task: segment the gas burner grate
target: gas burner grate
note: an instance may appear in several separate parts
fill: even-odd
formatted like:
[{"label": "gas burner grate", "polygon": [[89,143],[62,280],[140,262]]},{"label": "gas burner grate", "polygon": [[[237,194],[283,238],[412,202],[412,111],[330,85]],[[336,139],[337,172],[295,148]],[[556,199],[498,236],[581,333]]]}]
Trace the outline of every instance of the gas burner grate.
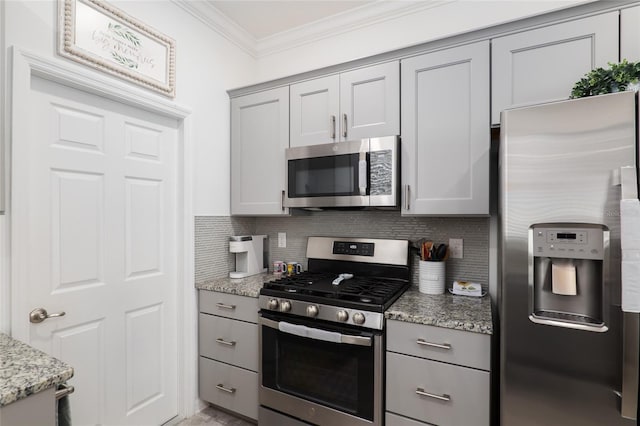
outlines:
[{"label": "gas burner grate", "polygon": [[356,277],[343,281],[337,286],[331,283],[338,275],[334,273],[312,273],[306,272],[298,275],[284,277],[265,284],[265,288],[290,294],[299,294],[316,296],[321,298],[353,301],[368,304],[381,305],[392,298],[407,285],[407,281],[402,279],[375,277]]}]

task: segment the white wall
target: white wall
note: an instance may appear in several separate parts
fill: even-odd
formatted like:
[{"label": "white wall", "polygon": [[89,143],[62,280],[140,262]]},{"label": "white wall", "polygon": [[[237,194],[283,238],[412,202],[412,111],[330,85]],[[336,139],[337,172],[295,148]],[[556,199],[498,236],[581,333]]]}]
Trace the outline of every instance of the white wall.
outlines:
[{"label": "white wall", "polygon": [[[194,214],[199,215],[229,215],[229,122],[229,102],[226,90],[255,79],[255,60],[235,45],[168,0],[125,1],[110,0],[111,4],[170,37],[176,40],[176,102],[193,110],[191,140],[185,142],[194,145],[194,163],[191,171],[194,177]],[[6,2],[6,46],[15,45],[49,57],[56,57],[57,1],[1,0]]]},{"label": "white wall", "polygon": [[[229,195],[230,157],[229,134],[229,100],[225,90],[255,79],[255,60],[235,45],[168,0],[126,1],[109,0],[111,4],[170,37],[176,41],[176,86],[177,94],[175,102],[192,110],[189,139],[184,142],[192,145],[193,159],[185,171],[193,176],[194,192],[193,211],[195,215],[229,215]],[[4,35],[4,41],[0,38],[3,55],[0,64],[7,59],[7,47],[14,46],[34,52],[45,57],[57,57],[57,0],[0,0],[0,35]],[[7,216],[0,216],[0,331],[10,332],[10,290]],[[0,73],[2,88],[0,102],[4,99],[4,89],[11,86],[4,66]],[[19,115],[21,111],[9,111]]]},{"label": "white wall", "polygon": [[349,61],[470,31],[582,3],[588,3],[594,0],[491,0],[462,0],[443,4],[393,19],[376,22],[350,30],[344,29],[334,35],[263,57],[258,58],[258,73],[254,82],[260,82]]}]

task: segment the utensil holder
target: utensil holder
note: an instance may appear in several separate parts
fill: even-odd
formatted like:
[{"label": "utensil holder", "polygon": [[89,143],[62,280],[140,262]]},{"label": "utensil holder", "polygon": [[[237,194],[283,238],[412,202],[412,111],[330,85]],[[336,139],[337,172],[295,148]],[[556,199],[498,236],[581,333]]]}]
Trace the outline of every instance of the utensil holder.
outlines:
[{"label": "utensil holder", "polygon": [[445,290],[445,261],[419,261],[419,292],[426,294],[443,294]]}]

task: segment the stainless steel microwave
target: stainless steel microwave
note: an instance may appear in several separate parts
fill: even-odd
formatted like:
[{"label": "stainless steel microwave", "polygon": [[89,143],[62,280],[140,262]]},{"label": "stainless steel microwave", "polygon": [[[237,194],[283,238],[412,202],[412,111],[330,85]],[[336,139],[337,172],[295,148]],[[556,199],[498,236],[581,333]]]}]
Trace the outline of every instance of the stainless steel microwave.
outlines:
[{"label": "stainless steel microwave", "polygon": [[304,208],[367,207],[397,207],[399,203],[399,156],[399,137],[391,136],[333,143],[290,148],[286,149],[286,172],[287,192],[284,202],[285,207]]}]

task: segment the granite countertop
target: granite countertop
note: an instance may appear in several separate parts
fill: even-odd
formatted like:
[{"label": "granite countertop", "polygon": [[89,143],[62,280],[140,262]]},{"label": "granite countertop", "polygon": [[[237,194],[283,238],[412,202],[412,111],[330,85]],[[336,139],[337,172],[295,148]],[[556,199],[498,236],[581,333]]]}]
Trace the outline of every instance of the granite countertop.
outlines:
[{"label": "granite countertop", "polygon": [[[493,334],[491,304],[489,296],[478,298],[466,296],[455,296],[448,293],[441,295],[427,295],[419,292],[417,287],[412,287],[403,294],[385,313],[385,317],[389,319],[487,334]],[[196,283],[196,289],[205,290],[257,298],[264,283],[280,278],[272,273],[263,273],[240,279],[233,279],[226,277],[214,279]]]},{"label": "granite countertop", "polygon": [[491,300],[488,295],[480,298],[453,295],[449,293],[440,295],[428,295],[419,292],[417,288],[412,287],[403,294],[385,313],[385,318],[389,319],[454,329],[485,334],[493,334]]},{"label": "granite countertop", "polygon": [[0,333],[0,407],[4,406],[69,380],[74,374],[73,369],[67,364],[5,334]]},{"label": "granite countertop", "polygon": [[259,292],[265,282],[272,281],[280,277],[271,273],[266,272],[244,278],[234,279],[227,277],[219,278],[196,283],[195,285],[197,289],[202,290],[214,291],[224,293],[234,294],[244,296],[257,298],[259,296]]}]

